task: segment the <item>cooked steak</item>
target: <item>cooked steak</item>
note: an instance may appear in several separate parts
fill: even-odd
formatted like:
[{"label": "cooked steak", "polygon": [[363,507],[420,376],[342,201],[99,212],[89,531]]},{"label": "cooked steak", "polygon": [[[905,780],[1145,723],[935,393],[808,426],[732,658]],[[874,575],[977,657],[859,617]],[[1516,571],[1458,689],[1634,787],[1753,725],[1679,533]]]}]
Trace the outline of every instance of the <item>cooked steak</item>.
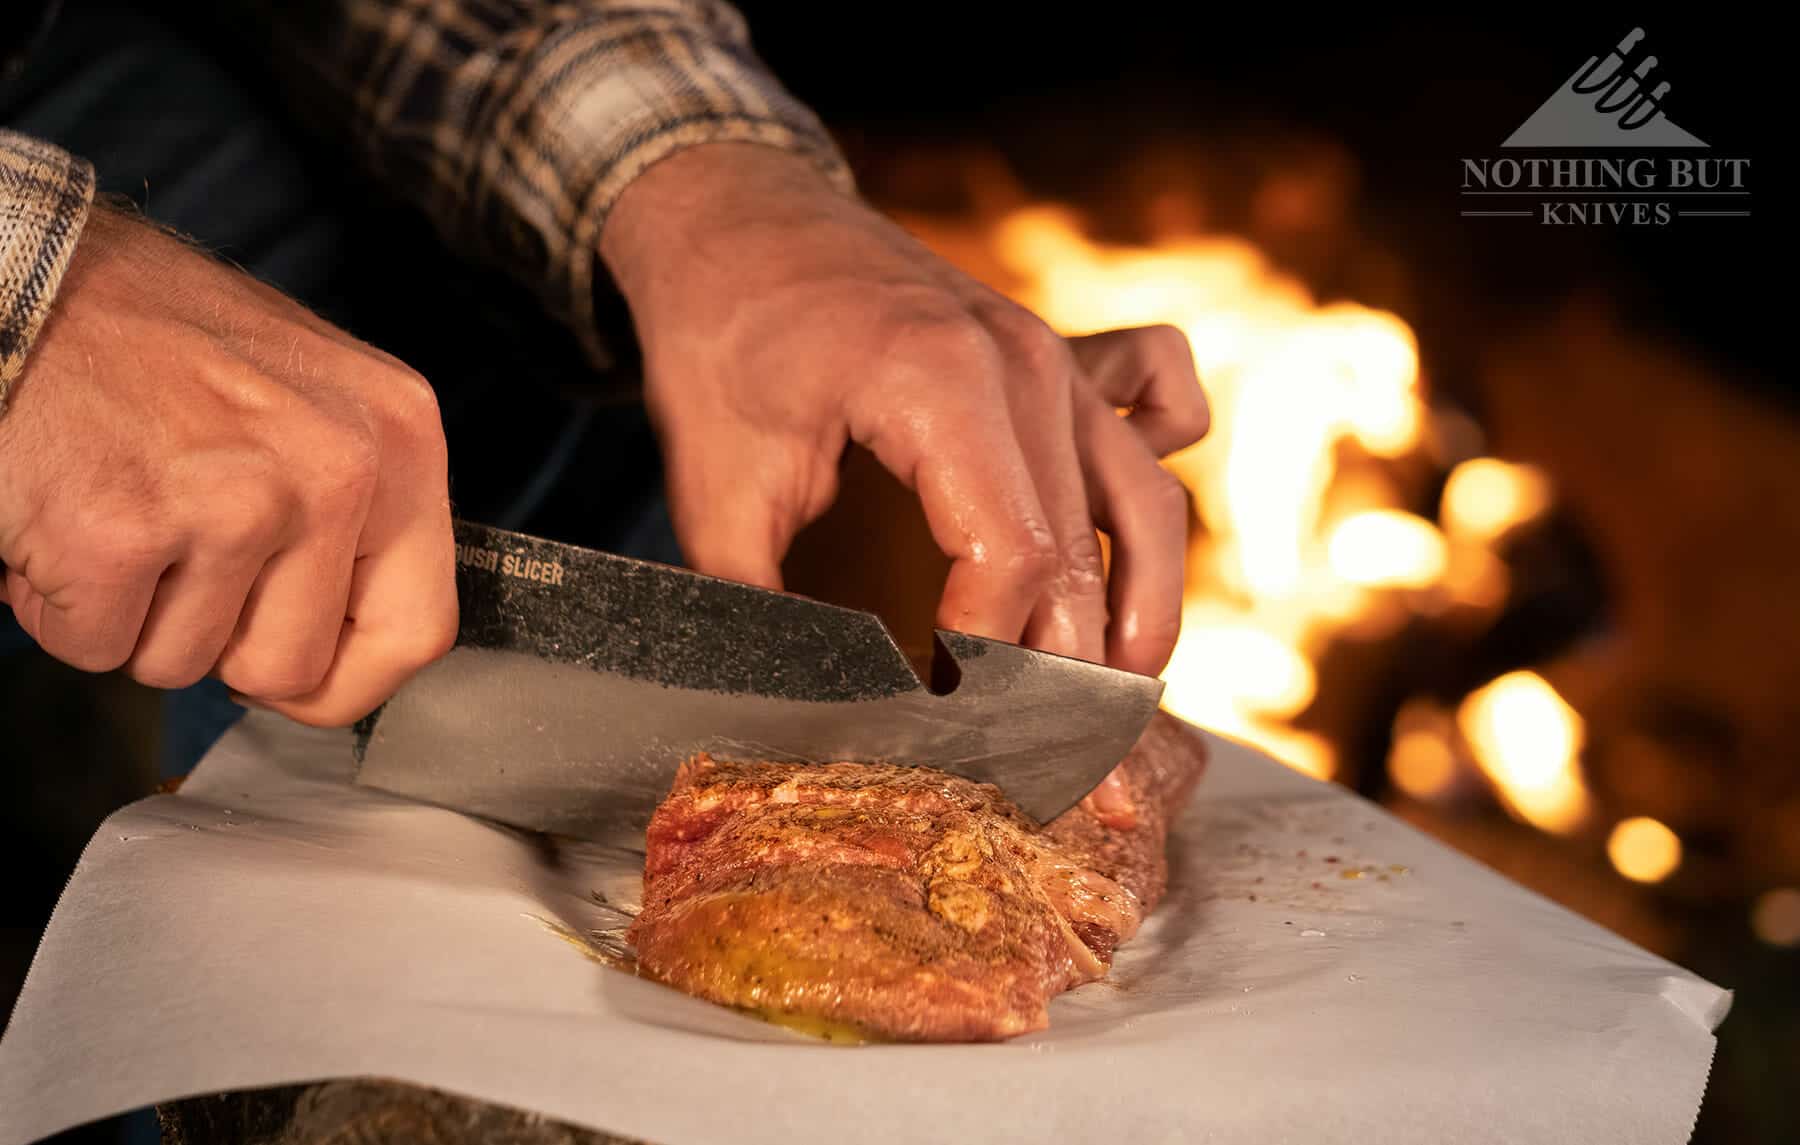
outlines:
[{"label": "cooked steak", "polygon": [[1045,1027],[1050,997],[1105,975],[1117,946],[1130,938],[1166,888],[1165,832],[1205,767],[1204,744],[1190,727],[1160,713],[1102,791],[1040,830],[994,787],[923,768],[861,764],[725,763],[701,756],[686,763],[649,825],[643,909],[629,931],[641,971],[690,994],[783,1020],[900,1041],[997,1040]]}]

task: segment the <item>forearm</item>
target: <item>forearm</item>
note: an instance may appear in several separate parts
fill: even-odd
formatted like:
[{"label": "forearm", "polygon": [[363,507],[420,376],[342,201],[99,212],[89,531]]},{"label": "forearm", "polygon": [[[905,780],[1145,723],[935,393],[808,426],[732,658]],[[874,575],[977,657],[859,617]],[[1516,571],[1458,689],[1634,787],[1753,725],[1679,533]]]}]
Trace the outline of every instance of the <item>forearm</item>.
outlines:
[{"label": "forearm", "polygon": [[465,0],[446,9],[388,0],[314,0],[298,5],[255,4],[265,46],[282,65],[298,107],[352,146],[361,164],[389,189],[427,212],[453,247],[506,270],[540,293],[549,309],[572,326],[600,363],[608,358],[595,329],[594,289],[607,289],[597,250],[603,227],[625,188],[660,159],[690,146],[721,141],[760,143],[805,156],[845,188],[849,173],[821,126],[759,65],[735,10],[704,0],[590,0],[582,4],[490,3]]},{"label": "forearm", "polygon": [[9,390],[24,368],[26,358],[51,307],[85,222],[95,189],[92,166],[42,141],[0,128],[0,413],[4,412]]}]

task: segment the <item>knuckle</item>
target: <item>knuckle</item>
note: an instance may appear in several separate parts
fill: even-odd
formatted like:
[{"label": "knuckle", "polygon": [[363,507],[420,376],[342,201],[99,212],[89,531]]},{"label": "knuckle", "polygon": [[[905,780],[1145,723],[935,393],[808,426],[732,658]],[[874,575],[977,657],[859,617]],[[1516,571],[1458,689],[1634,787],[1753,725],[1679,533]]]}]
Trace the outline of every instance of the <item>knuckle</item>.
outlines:
[{"label": "knuckle", "polygon": [[422,374],[396,361],[379,380],[381,400],[390,418],[404,429],[429,436],[441,431],[441,412],[435,391]]},{"label": "knuckle", "polygon": [[322,728],[337,728],[349,726],[365,716],[381,703],[383,697],[354,693],[333,692],[332,694],[310,697],[299,703],[288,704],[277,702],[274,706],[286,716],[305,725]]},{"label": "knuckle", "polygon": [[1172,601],[1169,607],[1156,609],[1139,614],[1125,642],[1133,656],[1139,660],[1152,672],[1159,671],[1166,663],[1178,640],[1182,623],[1178,604]]},{"label": "knuckle", "polygon": [[1105,591],[1104,561],[1097,535],[1090,529],[1080,529],[1061,546],[1061,573],[1065,588],[1072,593],[1088,595]]},{"label": "knuckle", "polygon": [[111,584],[129,581],[154,570],[158,572],[174,546],[174,538],[158,514],[146,509],[122,512],[103,510],[82,524],[76,544],[79,564],[91,579]]},{"label": "knuckle", "polygon": [[930,305],[919,307],[896,320],[897,326],[891,340],[898,353],[893,360],[937,371],[960,375],[998,374],[1002,360],[990,330],[961,307]]},{"label": "knuckle", "polygon": [[278,483],[266,479],[243,483],[230,498],[210,508],[205,526],[218,547],[233,554],[263,552],[273,547],[293,509],[291,498]]},{"label": "knuckle", "polygon": [[131,649],[126,642],[110,638],[108,634],[100,632],[82,632],[46,638],[43,648],[56,658],[82,671],[97,673],[114,671],[127,663]]},{"label": "knuckle", "polygon": [[1041,321],[1028,315],[1024,320],[1016,320],[1016,329],[1009,339],[1019,368],[1032,378],[1065,385],[1073,373],[1073,357],[1064,340]]},{"label": "knuckle", "polygon": [[1190,379],[1174,387],[1164,415],[1175,439],[1172,443],[1177,449],[1193,443],[1204,437],[1210,428],[1211,412],[1206,396],[1197,381]]},{"label": "knuckle", "polygon": [[1005,349],[1010,368],[1030,381],[1066,385],[1074,373],[1075,359],[1068,343],[1047,324],[1029,311],[1012,304],[989,307],[981,316],[991,334]]},{"label": "knuckle", "polygon": [[1194,445],[1205,438],[1210,428],[1210,418],[1202,413],[1183,433],[1183,439],[1177,446],[1175,450],[1170,450],[1171,454]]},{"label": "knuckle", "polygon": [[163,660],[135,657],[126,663],[126,674],[135,681],[148,687],[163,690],[174,690],[188,687],[202,680],[210,666],[194,661]]},{"label": "knuckle", "polygon": [[1161,466],[1157,465],[1147,468],[1140,495],[1147,510],[1158,520],[1159,524],[1185,523],[1190,510],[1190,497],[1187,488],[1172,474]]},{"label": "knuckle", "polygon": [[364,426],[347,426],[339,431],[329,455],[320,459],[324,467],[319,486],[319,497],[330,505],[363,504],[372,498],[381,471],[381,451],[375,434]]},{"label": "knuckle", "polygon": [[409,472],[438,473],[446,469],[448,452],[441,413],[435,393],[422,377],[403,366],[396,366],[396,375],[389,379],[388,395],[384,402],[383,439],[396,446],[395,463],[403,465]]},{"label": "knuckle", "polygon": [[396,659],[403,670],[416,671],[447,653],[454,644],[457,634],[457,615],[453,609],[434,610],[419,621],[396,646]]},{"label": "knuckle", "polygon": [[1184,365],[1191,370],[1193,361],[1191,344],[1186,334],[1177,326],[1170,324],[1157,324],[1141,329],[1141,336],[1156,355],[1173,365]]},{"label": "knuckle", "polygon": [[262,699],[284,700],[306,695],[316,689],[323,680],[330,664],[330,657],[295,651],[279,656],[241,653],[231,658],[228,666],[221,665],[221,677],[228,686],[244,694]]},{"label": "knuckle", "polygon": [[120,473],[116,481],[92,481],[55,500],[44,514],[47,538],[54,547],[81,549],[86,556],[96,555],[100,548],[147,547],[155,543],[161,498],[153,482],[135,473]]},{"label": "knuckle", "polygon": [[1179,597],[1172,597],[1164,607],[1155,609],[1141,621],[1137,635],[1140,641],[1152,647],[1171,650],[1177,642],[1182,626],[1182,620]]},{"label": "knuckle", "polygon": [[1052,582],[1054,594],[1064,600],[1086,602],[1103,600],[1106,593],[1106,574],[1103,556],[1095,533],[1091,529],[1083,531],[1082,535],[1069,538],[1060,548],[1060,560]]},{"label": "knuckle", "polygon": [[997,561],[1000,569],[1014,579],[1029,584],[1041,584],[1055,576],[1062,563],[1061,553],[1054,537],[1048,527],[1038,521],[1029,520],[1021,522],[1004,547]]},{"label": "knuckle", "polygon": [[1211,415],[1209,406],[1204,397],[1196,392],[1192,401],[1183,404],[1177,411],[1175,417],[1175,425],[1176,433],[1183,446],[1191,444],[1206,436],[1210,428]]},{"label": "knuckle", "polygon": [[456,616],[452,614],[446,616],[427,633],[422,648],[424,654],[424,662],[428,663],[436,660],[448,653],[455,643],[458,633],[458,626]]},{"label": "knuckle", "polygon": [[73,667],[88,672],[110,672],[127,663],[137,639],[137,626],[126,621],[93,593],[84,591],[73,596],[67,604],[45,609],[34,635],[45,652]]},{"label": "knuckle", "polygon": [[972,310],[984,325],[1004,339],[1025,340],[1049,332],[1047,325],[1031,311],[1005,298],[994,296],[977,302]]},{"label": "knuckle", "polygon": [[1140,331],[1149,354],[1152,374],[1159,379],[1158,400],[1164,408],[1163,417],[1168,428],[1182,445],[1190,444],[1204,436],[1210,426],[1210,411],[1204,392],[1199,383],[1191,345],[1184,332],[1172,325],[1157,325]]},{"label": "knuckle", "polygon": [[821,517],[837,500],[841,486],[840,463],[844,450],[834,442],[830,448],[819,448],[809,452],[799,472],[797,493],[794,499],[799,525],[809,524]]}]

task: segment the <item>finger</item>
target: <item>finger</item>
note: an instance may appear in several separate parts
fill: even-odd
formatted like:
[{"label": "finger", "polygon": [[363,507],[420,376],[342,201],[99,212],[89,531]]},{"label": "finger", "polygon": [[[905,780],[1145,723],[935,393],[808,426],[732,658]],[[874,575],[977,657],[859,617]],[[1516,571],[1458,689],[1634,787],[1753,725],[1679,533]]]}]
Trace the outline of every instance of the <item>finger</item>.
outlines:
[{"label": "finger", "polygon": [[1174,326],[1162,325],[1110,331],[1068,339],[1070,350],[1101,397],[1113,407],[1129,409],[1128,423],[1140,433],[1156,456],[1164,456],[1203,438],[1210,425],[1210,411],[1197,375],[1191,348],[1184,334]]},{"label": "finger", "polygon": [[1186,491],[1177,480],[1159,465],[1144,441],[1134,433],[1098,398],[1090,394],[1082,396],[1077,413],[1079,439],[1096,520],[1113,540],[1109,588],[1110,621],[1106,638],[1106,661],[1113,666],[1148,675],[1160,673],[1172,652],[1180,625],[1189,510]]},{"label": "finger", "polygon": [[84,577],[64,584],[54,578],[48,591],[28,581],[24,573],[8,568],[7,593],[21,627],[50,655],[77,668],[96,672],[113,670],[125,663],[136,643],[169,555],[160,553],[110,558],[94,558],[87,562],[89,570]]},{"label": "finger", "polygon": [[36,642],[36,634],[41,628],[41,618],[44,602],[42,595],[36,592],[20,573],[8,568],[4,578],[6,602],[21,630]]},{"label": "finger", "polygon": [[457,632],[454,545],[448,500],[442,480],[419,489],[398,490],[371,509],[362,540],[365,551],[355,562],[347,609],[328,668],[317,687],[305,694],[264,705],[299,721],[318,726],[342,726],[355,722],[393,694],[409,677],[451,648]]},{"label": "finger", "polygon": [[1104,825],[1115,830],[1130,830],[1137,825],[1136,807],[1122,764],[1109,773],[1096,788],[1083,798],[1082,805]]},{"label": "finger", "polygon": [[310,494],[299,510],[273,505],[247,519],[276,519],[282,522],[282,535],[295,538],[267,559],[249,590],[237,624],[216,664],[215,674],[235,692],[260,701],[288,699],[309,693],[318,686],[332,663],[348,600],[357,543],[377,494],[380,468],[375,450],[337,457],[324,469],[302,475]]},{"label": "finger", "polygon": [[946,390],[939,372],[922,367],[894,378],[882,403],[884,411],[904,410],[904,415],[851,412],[851,432],[893,475],[917,493],[935,543],[952,561],[937,614],[937,623],[944,628],[1016,642],[1056,564],[1056,545],[998,385],[997,363],[980,363]]},{"label": "finger", "polygon": [[260,549],[239,554],[197,557],[174,564],[159,582],[135,647],[125,667],[129,676],[146,686],[171,689],[189,686],[213,671],[238,623],[248,595],[268,554]]},{"label": "finger", "polygon": [[218,660],[216,674],[230,689],[261,701],[288,699],[309,693],[318,686],[332,663],[349,596],[359,515],[349,521],[335,523],[328,529],[313,529],[291,547],[276,553],[263,567],[249,591],[237,625]]},{"label": "finger", "polygon": [[671,517],[682,552],[689,565],[702,573],[771,589],[782,588],[781,562],[798,531],[822,514],[836,496],[837,458],[792,444],[764,443],[757,449],[740,437],[737,448],[671,449],[667,482]]},{"label": "finger", "polygon": [[1014,351],[1014,380],[1008,390],[1014,427],[1053,537],[1057,557],[1055,570],[1035,606],[1024,633],[1024,642],[1038,649],[1097,662],[1104,659],[1107,622],[1104,566],[1088,498],[1073,425],[1076,378],[1074,362],[1061,339],[1035,324]]},{"label": "finger", "polygon": [[701,514],[673,513],[677,541],[690,567],[707,575],[775,590],[783,588],[779,561],[792,537],[776,527],[766,498],[754,495],[732,497],[731,503],[718,505]]}]

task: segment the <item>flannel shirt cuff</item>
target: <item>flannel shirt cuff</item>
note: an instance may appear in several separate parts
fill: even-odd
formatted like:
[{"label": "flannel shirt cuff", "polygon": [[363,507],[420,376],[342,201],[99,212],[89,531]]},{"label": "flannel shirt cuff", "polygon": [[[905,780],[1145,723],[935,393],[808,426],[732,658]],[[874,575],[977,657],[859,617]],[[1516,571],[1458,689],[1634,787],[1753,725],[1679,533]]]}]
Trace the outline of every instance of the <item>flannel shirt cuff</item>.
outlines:
[{"label": "flannel shirt cuff", "polygon": [[0,127],[0,414],[4,414],[8,392],[23,370],[27,354],[48,313],[85,222],[94,192],[94,173],[91,164],[39,140]]},{"label": "flannel shirt cuff", "polygon": [[[653,4],[634,20],[603,16],[562,26],[534,61],[542,83],[522,82],[536,94],[507,149],[507,162],[527,188],[542,184],[530,175],[534,163],[554,170],[573,214],[519,238],[531,245],[547,231],[553,306],[563,298],[564,315],[597,365],[616,366],[616,293],[599,258],[599,236],[612,209],[628,185],[655,163],[688,147],[714,142],[747,142],[771,146],[804,156],[846,194],[855,189],[849,167],[816,116],[784,90],[753,55],[737,12],[720,5],[704,5],[714,25],[701,35],[689,20],[660,20]],[[515,207],[531,202],[533,194],[509,195]]]}]

